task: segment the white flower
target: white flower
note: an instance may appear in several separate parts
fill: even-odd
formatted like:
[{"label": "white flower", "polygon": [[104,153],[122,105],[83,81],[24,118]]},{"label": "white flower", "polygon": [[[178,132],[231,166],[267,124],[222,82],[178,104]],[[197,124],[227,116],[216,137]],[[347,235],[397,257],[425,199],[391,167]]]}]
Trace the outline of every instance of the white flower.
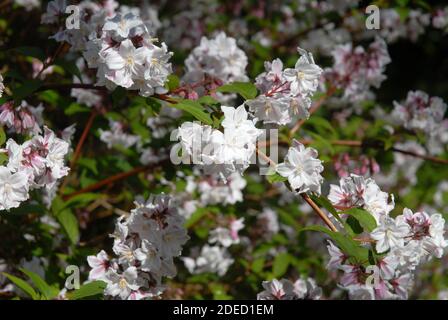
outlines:
[{"label": "white flower", "polygon": [[112,31],[116,35],[122,38],[127,38],[131,30],[136,27],[142,25],[142,21],[131,13],[127,13],[126,15],[122,16],[121,14],[117,14],[111,18],[106,21],[103,27],[103,31]]},{"label": "white flower", "polygon": [[199,46],[195,48],[185,61],[185,63],[187,70],[187,74],[184,79],[190,78],[194,75],[200,74],[198,75],[206,74],[222,81],[225,83],[237,81],[246,81],[247,79],[245,69],[247,65],[247,57],[245,53],[237,47],[235,38],[227,37],[222,31],[213,39],[202,38]]},{"label": "white flower", "polygon": [[66,5],[66,1],[64,0],[56,0],[54,1],[50,1],[47,5],[47,9],[46,13],[43,14],[41,18],[41,22],[45,24],[52,24],[57,22],[59,18],[60,17],[65,14]]},{"label": "white flower", "polygon": [[327,265],[327,268],[331,270],[334,269],[339,269],[343,263],[344,263],[347,258],[347,256],[337,247],[330,241],[328,241],[328,243],[327,248],[330,255],[330,260]]},{"label": "white flower", "polygon": [[133,77],[142,77],[145,71],[144,66],[146,59],[146,57],[149,53],[149,49],[145,47],[135,48],[131,40],[127,39],[122,42],[117,50],[108,50],[104,58],[107,67],[114,72],[106,75],[106,78],[123,87],[128,88],[134,84]]},{"label": "white flower", "polygon": [[243,201],[243,195],[242,191],[246,185],[246,180],[237,173],[235,172],[230,175],[226,180],[226,182],[223,181],[216,175],[208,177],[198,182],[198,191],[200,192],[201,196],[200,200],[203,205],[223,203],[225,205]]},{"label": "white flower", "polygon": [[371,238],[377,241],[376,246],[376,250],[381,253],[393,248],[400,247],[404,246],[404,238],[409,235],[410,229],[408,224],[404,221],[403,216],[398,216],[395,220],[387,216],[383,216],[380,222],[379,226],[374,230],[370,234]]},{"label": "white flower", "polygon": [[262,285],[265,290],[261,292],[257,295],[257,300],[292,300],[295,298],[294,285],[292,282],[286,279],[277,280],[276,278],[271,281],[262,281]]},{"label": "white flower", "polygon": [[353,207],[363,208],[373,215],[377,222],[380,220],[381,216],[388,215],[390,211],[394,208],[394,199],[392,194],[389,202],[389,194],[380,190],[380,189],[374,180],[370,178],[367,179],[362,176],[351,174],[350,177],[340,178],[339,186],[335,185],[330,185],[330,191],[328,198],[335,208],[341,210],[349,209]]},{"label": "white flower", "polygon": [[114,146],[121,146],[125,148],[129,148],[136,144],[140,143],[140,136],[136,135],[132,135],[124,132],[124,127],[122,123],[115,121],[109,120],[110,130],[105,130],[99,129],[100,136],[100,140],[106,143],[108,148],[112,148]]},{"label": "white flower", "polygon": [[320,195],[321,189],[321,185],[323,178],[320,174],[323,170],[322,161],[317,158],[318,154],[316,150],[312,148],[305,148],[302,144],[295,140],[293,141],[293,147],[289,148],[285,161],[285,162],[277,165],[276,170],[280,175],[287,178],[292,188],[299,193],[312,192]]},{"label": "white flower", "polygon": [[230,224],[229,228],[219,227],[215,229],[210,231],[209,242],[212,243],[216,243],[220,244],[225,247],[229,247],[234,244],[238,244],[240,241],[238,234],[238,231],[244,228],[244,218],[241,218],[237,220],[233,220]]},{"label": "white flower", "polygon": [[4,166],[0,166],[0,210],[8,210],[12,208],[17,208],[20,204],[22,202],[28,199],[28,188],[29,188],[27,175],[21,172],[12,173],[8,168]]},{"label": "white flower", "polygon": [[322,294],[322,290],[321,288],[317,286],[316,282],[311,278],[307,278],[303,279],[299,279],[294,283],[294,287],[293,291],[296,295],[296,299],[309,299],[316,300],[320,299]]},{"label": "white flower", "polygon": [[134,253],[137,260],[141,261],[142,264],[141,267],[143,271],[151,271],[160,269],[162,264],[161,259],[157,246],[145,239],[142,240],[141,248],[138,248]]},{"label": "white flower", "polygon": [[109,262],[109,258],[107,254],[104,250],[102,250],[95,256],[88,256],[87,259],[89,266],[92,268],[89,273],[89,280],[101,280],[105,279],[106,273],[108,271],[110,263]]},{"label": "white flower", "polygon": [[127,269],[121,274],[117,273],[117,271],[110,269],[106,274],[105,281],[107,282],[107,286],[105,290],[105,294],[115,297],[118,296],[124,300],[128,298],[132,291],[135,291],[139,289],[137,268],[132,266]]},{"label": "white flower", "polygon": [[319,82],[319,79],[323,71],[319,66],[314,63],[314,60],[311,54],[299,48],[299,52],[303,54],[296,63],[294,69],[289,68],[284,70],[284,76],[290,83],[291,92],[294,94],[301,94],[305,95],[316,90]]},{"label": "white flower", "polygon": [[262,120],[266,123],[273,123],[281,125],[285,125],[291,122],[290,109],[290,102],[288,99],[280,97],[268,97],[264,95],[260,95],[255,99],[247,101],[250,111],[254,113],[254,115],[257,119]]},{"label": "white flower", "polygon": [[206,245],[202,247],[202,248],[199,256],[195,258],[187,257],[182,258],[186,267],[190,273],[197,274],[209,272],[218,274],[219,276],[223,276],[227,271],[229,267],[233,264],[234,260],[230,256],[226,248],[222,248],[218,246],[212,246]]},{"label": "white flower", "polygon": [[4,89],[5,89],[5,87],[3,83],[3,79],[4,80],[1,74],[0,75],[0,97],[2,97]]}]

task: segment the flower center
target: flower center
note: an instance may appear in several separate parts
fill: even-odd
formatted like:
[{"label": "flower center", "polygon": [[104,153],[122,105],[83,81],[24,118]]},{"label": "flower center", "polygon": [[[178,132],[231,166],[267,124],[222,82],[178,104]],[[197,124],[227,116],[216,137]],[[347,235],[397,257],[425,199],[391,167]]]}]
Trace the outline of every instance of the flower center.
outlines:
[{"label": "flower center", "polygon": [[123,278],[121,278],[119,282],[119,286],[121,289],[125,289],[127,287],[127,283],[125,279]]},{"label": "flower center", "polygon": [[298,71],[297,74],[297,76],[299,80],[303,80],[305,77],[305,73],[301,71]]}]

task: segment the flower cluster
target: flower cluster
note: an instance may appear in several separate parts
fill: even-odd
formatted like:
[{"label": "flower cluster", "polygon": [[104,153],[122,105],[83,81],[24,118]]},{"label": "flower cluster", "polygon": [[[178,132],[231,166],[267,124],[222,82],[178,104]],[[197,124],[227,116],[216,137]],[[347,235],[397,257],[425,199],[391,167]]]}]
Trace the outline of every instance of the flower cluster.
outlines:
[{"label": "flower cluster", "polygon": [[276,170],[280,175],[287,178],[290,185],[293,190],[299,193],[314,192],[312,193],[321,194],[321,185],[323,181],[323,177],[319,174],[323,171],[322,161],[317,158],[318,154],[316,149],[310,148],[305,148],[305,146],[296,140],[293,140],[293,146],[289,149],[284,162],[277,165]]},{"label": "flower cluster", "polygon": [[229,267],[233,264],[234,260],[230,255],[227,249],[232,245],[236,245],[240,243],[240,237],[238,232],[244,228],[244,218],[237,219],[221,217],[219,226],[210,231],[208,241],[209,244],[203,246],[200,253],[198,247],[192,249],[189,257],[182,258],[185,266],[191,274],[211,273],[215,273],[222,277],[227,272]]},{"label": "flower cluster", "polygon": [[100,140],[106,143],[108,148],[112,148],[114,146],[120,146],[125,148],[129,148],[135,145],[140,143],[141,137],[136,135],[132,135],[124,132],[124,126],[121,122],[109,120],[110,130],[105,130],[99,129]]},{"label": "flower cluster", "polygon": [[380,190],[380,188],[372,178],[366,178],[353,174],[349,176],[341,179],[339,185],[331,184],[328,198],[335,208],[339,210],[345,210],[356,207],[365,209],[371,213],[379,223],[382,216],[386,216],[394,207],[394,199],[392,194],[389,202],[389,194]]},{"label": "flower cluster", "polygon": [[294,282],[294,283],[287,279],[282,279],[280,280],[274,279],[271,281],[263,281],[262,285],[264,290],[257,295],[257,300],[317,300],[321,298],[322,293],[322,289],[316,285],[315,281],[311,278],[306,278],[302,279],[300,278]]},{"label": "flower cluster", "polygon": [[349,296],[353,299],[407,299],[408,293],[412,286],[414,273],[418,265],[428,260],[432,257],[442,258],[444,249],[448,244],[444,237],[445,221],[441,214],[429,214],[425,212],[418,212],[414,213],[409,209],[405,208],[402,215],[393,218],[388,215],[393,208],[393,204],[387,203],[388,195],[380,190],[373,180],[353,175],[341,180],[340,186],[331,186],[329,199],[334,203],[347,207],[354,207],[363,208],[376,219],[377,227],[370,232],[371,247],[376,251],[375,264],[369,267],[364,266],[361,262],[352,259],[331,242],[327,247],[331,257],[327,267],[331,270],[340,270],[344,273],[340,280],[341,286],[349,292]]},{"label": "flower cluster", "polygon": [[386,65],[391,62],[386,43],[381,38],[377,38],[374,42],[370,44],[367,51],[361,46],[354,47],[351,43],[337,46],[332,53],[334,61],[333,67],[326,70],[326,77],[332,85],[339,89],[344,89],[344,93],[343,98],[353,102],[357,102],[369,97],[372,94],[369,88],[374,87],[378,88],[382,82],[387,78],[384,74]]},{"label": "flower cluster", "polygon": [[249,165],[251,158],[255,151],[257,137],[263,132],[256,128],[253,121],[248,119],[248,114],[243,104],[237,108],[222,106],[221,109],[224,114],[224,119],[221,124],[224,129],[224,132],[213,128],[209,126],[191,122],[184,122],[178,130],[177,138],[181,140],[182,150],[187,156],[192,158],[194,164],[198,164],[208,174],[213,174],[217,173],[224,179],[234,172],[243,173]]},{"label": "flower cluster", "polygon": [[[111,90],[118,86],[133,90],[138,90],[140,95],[149,96],[155,93],[166,93],[165,85],[168,75],[172,73],[170,59],[172,54],[168,51],[167,47],[163,42],[160,47],[154,44],[157,40],[154,36],[155,31],[153,28],[156,24],[150,21],[143,21],[138,15],[141,11],[126,7],[122,8],[116,14],[115,9],[119,4],[107,3],[102,6],[89,1],[83,1],[80,5],[80,29],[62,29],[53,37],[58,41],[66,41],[71,44],[73,50],[81,50],[89,68],[97,69],[97,86],[105,86]],[[42,22],[51,24],[59,21],[59,17],[65,13],[66,1],[53,1],[48,4],[47,12],[42,17]]]},{"label": "flower cluster", "polygon": [[18,107],[14,107],[14,103],[11,101],[7,102],[0,106],[0,125],[5,126],[13,132],[20,134],[38,134],[42,131],[40,127],[43,123],[42,116],[43,107],[41,104],[37,107],[30,106],[26,101],[22,101]]},{"label": "flower cluster", "polygon": [[446,122],[444,119],[444,115],[447,109],[447,106],[440,97],[429,97],[429,95],[424,92],[416,90],[418,91],[409,91],[406,99],[403,103],[394,102],[394,109],[391,115],[394,121],[399,125],[403,125],[406,129],[422,131],[429,136],[436,134],[442,126],[446,126]]},{"label": "flower cluster", "polygon": [[169,196],[162,195],[150,196],[148,201],[136,201],[136,208],[132,210],[128,217],[123,216],[117,220],[115,232],[112,236],[114,240],[113,251],[118,257],[110,260],[105,252],[101,251],[97,256],[88,256],[88,263],[92,269],[89,275],[89,280],[101,280],[107,283],[105,295],[115,298],[134,300],[157,297],[164,291],[161,282],[162,277],[174,277],[177,271],[172,258],[181,255],[182,247],[189,238],[186,230],[183,226],[184,220],[178,213],[175,205]]},{"label": "flower cluster", "polygon": [[256,84],[261,93],[256,99],[247,102],[251,112],[260,120],[266,123],[273,123],[281,125],[285,125],[289,123],[294,119],[305,119],[309,117],[309,109],[311,105],[311,98],[318,86],[320,77],[323,71],[319,66],[314,63],[313,56],[309,53],[302,49],[297,48],[301,56],[296,63],[294,68],[288,68],[283,71],[283,64],[280,59],[276,59],[271,63],[266,61],[265,66],[266,72],[259,75],[256,79]]},{"label": "flower cluster", "polygon": [[239,81],[246,81],[247,79],[245,68],[248,62],[246,54],[238,47],[234,38],[228,37],[221,31],[215,38],[211,39],[204,37],[202,38],[199,46],[194,49],[185,61],[185,64],[187,72],[183,79],[187,82],[196,82],[204,78],[206,75],[219,80],[224,83]]},{"label": "flower cluster", "polygon": [[29,140],[20,145],[12,139],[9,139],[6,144],[6,148],[9,158],[8,162],[6,166],[0,166],[1,173],[0,184],[0,196],[2,200],[0,203],[0,210],[2,210],[19,207],[20,203],[28,199],[30,190],[44,187],[48,190],[52,189],[59,179],[67,175],[70,169],[65,166],[65,157],[69,150],[69,143],[59,138],[48,128],[44,127],[44,135],[35,135]]}]

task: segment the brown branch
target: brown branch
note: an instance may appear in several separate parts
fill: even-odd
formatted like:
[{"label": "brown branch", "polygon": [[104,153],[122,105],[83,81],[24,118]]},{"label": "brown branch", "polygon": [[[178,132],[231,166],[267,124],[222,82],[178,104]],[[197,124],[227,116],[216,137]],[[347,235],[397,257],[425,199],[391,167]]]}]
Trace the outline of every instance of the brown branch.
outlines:
[{"label": "brown branch", "polygon": [[93,124],[93,122],[98,113],[95,109],[93,109],[89,116],[88,120],[76,147],[74,154],[70,163],[70,166],[72,170],[76,164],[77,161],[80,156],[82,149],[83,146],[89,132]]},{"label": "brown branch", "polygon": [[62,42],[58,47],[55,52],[50,58],[45,60],[46,61],[42,61],[43,65],[42,68],[34,78],[37,79],[38,79],[45,70],[54,63],[57,58],[64,50],[67,44],[66,42]]},{"label": "brown branch", "polygon": [[441,164],[448,164],[448,159],[444,159],[431,156],[424,155],[420,154],[410,151],[404,150],[397,148],[393,147],[395,148],[391,148],[392,151],[402,153],[411,156],[419,158],[430,161]]},{"label": "brown branch", "polygon": [[[70,171],[72,172],[76,165],[78,159],[79,159],[84,143],[93,124],[93,122],[98,113],[95,109],[93,109],[90,114],[85,127],[79,140],[70,163]],[[60,192],[64,189],[68,182],[68,175],[63,181],[60,188],[59,189]]]},{"label": "brown branch", "polygon": [[[318,215],[323,221],[332,231],[337,232],[338,230],[328,217],[311,198],[305,193],[301,193],[302,198],[305,200]],[[259,156],[260,156],[271,165],[274,166],[277,164],[271,159],[257,148],[256,151]]]},{"label": "brown branch", "polygon": [[317,205],[306,193],[301,193],[302,198],[306,201],[319,216],[330,229],[334,232],[338,232],[338,230],[328,217]]},{"label": "brown branch", "polygon": [[152,165],[141,166],[133,169],[129,171],[120,173],[107,178],[86,187],[63,197],[64,200],[67,200],[77,195],[93,191],[99,189],[104,186],[115,183],[115,182],[137,174],[153,168],[160,163],[150,164]]},{"label": "brown branch", "polygon": [[[374,149],[388,151],[384,150],[384,146],[380,143],[377,144],[373,143],[363,143],[363,141],[351,140],[332,140],[329,142],[333,145],[341,146],[356,147],[361,147],[370,148]],[[418,158],[440,164],[448,164],[448,159],[444,159],[432,156],[425,155],[421,154],[415,152],[393,147],[389,149],[389,150]],[[299,141],[304,145],[308,145],[314,142],[309,139],[304,139]]]}]

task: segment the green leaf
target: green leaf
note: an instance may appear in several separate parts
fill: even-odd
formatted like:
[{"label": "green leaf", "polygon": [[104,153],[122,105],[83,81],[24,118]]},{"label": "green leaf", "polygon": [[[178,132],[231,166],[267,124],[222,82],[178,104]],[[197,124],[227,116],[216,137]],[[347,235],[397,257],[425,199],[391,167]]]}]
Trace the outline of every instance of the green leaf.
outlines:
[{"label": "green leaf", "polygon": [[286,272],[291,261],[290,256],[288,253],[280,253],[274,258],[273,267],[273,275],[275,278],[283,276]]},{"label": "green leaf", "polygon": [[28,96],[30,95],[38,89],[42,85],[42,81],[34,79],[30,79],[32,80],[27,80],[19,87],[14,89],[13,91],[13,95],[14,99],[16,102],[20,102]]},{"label": "green leaf", "polygon": [[272,173],[274,174],[267,175],[266,178],[269,183],[282,182],[286,181],[289,179],[287,178],[282,176],[277,173]]},{"label": "green leaf", "polygon": [[262,272],[262,271],[264,267],[265,261],[265,257],[261,257],[256,259],[255,259],[252,264],[251,268],[254,273],[258,273]]},{"label": "green leaf", "polygon": [[328,199],[326,197],[322,196],[319,197],[314,195],[310,195],[310,198],[321,207],[323,207],[335,217],[338,221],[342,222],[342,220],[339,215],[339,214]]},{"label": "green leaf", "polygon": [[7,162],[8,158],[7,154],[5,153],[0,153],[0,165],[2,165]]},{"label": "green leaf", "polygon": [[12,282],[20,289],[30,296],[33,300],[40,300],[40,296],[38,294],[28,283],[21,279],[12,275],[3,272],[2,274],[5,276]]},{"label": "green leaf", "polygon": [[227,84],[220,87],[215,91],[226,93],[237,93],[247,100],[253,99],[256,97],[257,93],[257,88],[252,83],[244,82],[232,82],[234,83]]},{"label": "green leaf", "polygon": [[67,293],[67,297],[71,300],[77,300],[84,299],[89,297],[93,297],[98,295],[102,295],[107,285],[104,281],[94,281],[83,285],[78,289],[71,292]]},{"label": "green leaf", "polygon": [[23,47],[19,47],[11,49],[11,51],[27,56],[33,57],[39,59],[40,61],[44,61],[46,58],[46,56],[43,50],[38,47],[26,46],[21,46]]},{"label": "green leaf", "polygon": [[98,175],[97,163],[96,159],[88,158],[83,158],[85,157],[78,159],[78,164],[82,166],[83,167],[88,168],[93,174]]},{"label": "green leaf", "polygon": [[377,226],[376,220],[375,219],[370,213],[365,210],[357,208],[352,208],[342,212],[342,213],[347,214],[353,216],[366,231],[370,232],[374,230]]},{"label": "green leaf", "polygon": [[83,106],[77,103],[71,103],[64,111],[65,114],[69,116],[79,113],[86,113],[91,112],[91,109],[85,106]]},{"label": "green leaf", "polygon": [[46,299],[51,299],[57,296],[59,292],[60,291],[56,288],[52,287],[45,282],[39,275],[31,271],[27,270],[23,268],[18,269],[29,277],[35,286],[42,294]]},{"label": "green leaf", "polygon": [[185,225],[186,228],[190,228],[192,226],[205,216],[207,214],[207,210],[204,208],[198,208],[190,217],[186,222]]},{"label": "green leaf", "polygon": [[213,123],[212,119],[208,113],[204,112],[204,108],[202,107],[200,103],[194,101],[188,100],[179,100],[178,103],[174,104],[170,104],[170,106],[187,112],[194,116],[195,118],[203,123],[208,125],[212,125]]},{"label": "green leaf", "polygon": [[81,73],[79,69],[74,60],[70,61],[62,59],[57,59],[54,64],[57,65],[58,65],[71,74],[77,77],[80,82],[82,83]]},{"label": "green leaf", "polygon": [[68,209],[64,209],[56,214],[55,216],[60,224],[61,224],[67,235],[72,244],[76,244],[79,238],[79,228],[77,219],[70,209],[66,208]]},{"label": "green leaf", "polygon": [[84,206],[93,201],[102,197],[103,197],[103,195],[99,193],[83,193],[85,194],[80,194],[73,197],[64,203],[64,209],[67,208],[80,207]]},{"label": "green leaf", "polygon": [[6,135],[4,130],[3,127],[0,127],[0,146],[1,146],[5,143],[6,139]]},{"label": "green leaf", "polygon": [[337,246],[355,262],[362,263],[368,263],[368,249],[362,247],[359,243],[352,239],[339,232],[334,232],[323,226],[314,225],[301,229],[300,232],[307,231],[314,231],[326,233],[336,244]]},{"label": "green leaf", "polygon": [[76,217],[72,212],[71,210],[63,210],[63,211],[59,213],[57,217],[59,221],[65,230],[70,240],[73,244],[76,244],[79,238],[79,231],[78,222]]},{"label": "green leaf", "polygon": [[179,87],[179,83],[180,83],[179,79],[176,75],[172,74],[171,73],[168,77],[168,82],[167,80],[166,86],[169,92]]},{"label": "green leaf", "polygon": [[210,96],[202,96],[197,100],[195,100],[201,104],[208,105],[212,105],[217,104],[220,102]]}]

